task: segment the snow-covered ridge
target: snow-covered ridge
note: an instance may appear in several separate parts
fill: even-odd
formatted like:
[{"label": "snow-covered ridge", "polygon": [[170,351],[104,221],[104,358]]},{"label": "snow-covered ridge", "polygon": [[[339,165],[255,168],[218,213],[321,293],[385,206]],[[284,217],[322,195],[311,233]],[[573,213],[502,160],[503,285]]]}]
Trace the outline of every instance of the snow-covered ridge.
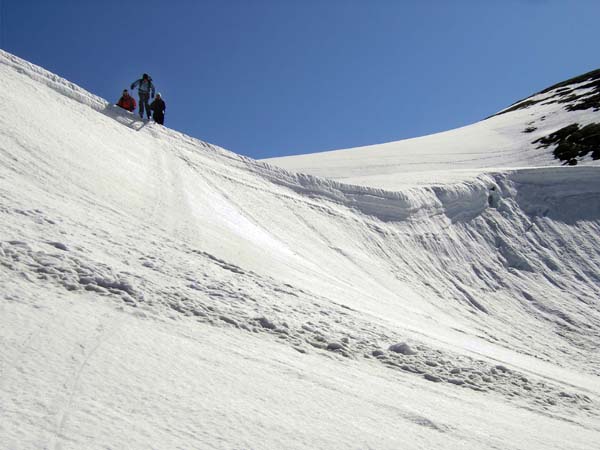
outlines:
[{"label": "snow-covered ridge", "polygon": [[[590,448],[598,439],[600,308],[600,180],[597,166],[477,170],[476,164],[450,182],[363,185],[290,171],[244,157],[155,124],[142,124],[136,117],[33,65],[4,54],[0,68],[0,101],[12,114],[0,115],[0,368],[0,441],[9,448],[74,447],[159,448],[423,448],[495,448],[500,440],[515,448]],[[533,438],[526,432],[531,423],[541,432]],[[456,141],[456,150],[475,144]]]},{"label": "snow-covered ridge", "polygon": [[[120,108],[108,101],[87,91],[79,86],[41,67],[0,49],[0,63],[15,70],[14,71],[48,87],[60,94],[83,105],[87,106],[112,118],[122,123],[132,127],[136,117],[126,113]],[[225,153],[228,157],[245,159],[245,157],[207,143],[170,129],[156,130],[154,132],[163,132],[165,135],[172,136],[176,139],[182,139],[190,143],[209,149]],[[140,127],[139,123],[135,127]]]},{"label": "snow-covered ridge", "polygon": [[[221,148],[171,130],[166,129],[159,132],[164,136],[169,136],[175,139],[184,139],[192,145],[196,145],[201,148],[214,150],[224,155],[235,163],[242,163],[246,165],[257,175],[266,177],[270,181],[286,186],[295,191],[310,196],[316,196],[333,199],[343,203],[348,203],[366,211],[378,212],[377,205],[372,208],[368,205],[380,198],[382,203],[389,202],[399,204],[396,213],[390,213],[390,219],[406,217],[407,211],[423,208],[424,204],[410,204],[412,197],[398,192],[390,192],[380,189],[345,184],[305,174],[297,174],[233,153]],[[108,101],[88,92],[71,82],[5,51],[0,50],[0,64],[4,64],[12,68],[17,72],[27,76],[33,80],[44,84],[59,93],[69,98],[100,112],[109,114],[116,119],[125,123],[132,123],[134,118],[126,114],[119,108],[112,105]]]},{"label": "snow-covered ridge", "polygon": [[517,101],[511,106],[500,111],[497,115],[532,106],[544,102],[547,104],[557,103],[563,105],[566,110],[588,109],[593,108],[596,110],[600,107],[600,70],[595,70],[556,84],[545,89],[540,92],[522,100]]},{"label": "snow-covered ridge", "polygon": [[[351,149],[337,150],[318,153],[266,159],[265,161],[290,170],[334,179],[343,182],[380,188],[393,191],[416,185],[446,184],[475,179],[481,172],[528,167],[559,166],[565,164],[598,165],[595,127],[585,128],[598,122],[597,111],[600,107],[600,71],[594,71],[556,85],[519,102],[491,117],[471,125],[428,136]],[[568,125],[584,130],[580,136],[565,137],[577,145],[555,151],[561,143],[557,140],[548,145],[539,144],[550,136]]]},{"label": "snow-covered ridge", "polygon": [[[232,163],[246,165],[257,175],[266,177],[271,181],[288,187],[293,190],[307,195],[333,199],[343,203],[351,203],[358,209],[376,214],[383,212],[378,206],[396,210],[389,212],[389,216],[385,215],[389,220],[405,218],[409,211],[422,208],[423,204],[410,204],[411,196],[406,196],[401,193],[350,185],[309,175],[293,173],[228,151],[220,147],[212,145],[170,129],[152,130],[170,139],[183,140],[190,144],[206,150],[211,150],[229,159]],[[58,93],[100,112],[106,114],[120,122],[129,125],[135,122],[135,118],[127,114],[106,100],[92,94],[71,82],[44,69],[7,52],[0,50],[0,63],[9,66],[17,72],[49,87]],[[397,208],[383,206],[384,202],[397,203]]]},{"label": "snow-covered ridge", "polygon": [[[490,189],[494,188],[494,181],[488,176],[466,183],[459,183],[445,187],[408,189],[395,191],[350,184],[307,174],[299,174],[248,158],[169,129],[161,129],[152,131],[175,140],[184,140],[193,146],[214,151],[225,157],[231,162],[245,166],[255,174],[307,196],[329,199],[353,208],[365,214],[374,216],[385,221],[405,220],[415,214],[436,215],[440,210],[447,211],[454,209],[443,202],[450,201],[454,204],[466,205],[473,202],[478,206],[474,209],[480,212],[485,209]],[[8,66],[38,82],[42,83],[63,95],[95,110],[109,115],[119,121],[130,124],[133,120],[129,116],[106,100],[88,92],[71,82],[5,51],[0,50],[0,63]],[[570,183],[580,178],[579,174],[574,173],[565,181],[558,177],[561,182]],[[538,177],[545,177],[559,172],[543,170]],[[531,175],[531,169],[525,172]]]},{"label": "snow-covered ridge", "polygon": [[19,73],[25,75],[38,82],[43,84],[68,97],[93,108],[98,111],[104,110],[109,103],[105,100],[92,94],[71,82],[38,66],[0,49],[0,63],[9,66]]}]

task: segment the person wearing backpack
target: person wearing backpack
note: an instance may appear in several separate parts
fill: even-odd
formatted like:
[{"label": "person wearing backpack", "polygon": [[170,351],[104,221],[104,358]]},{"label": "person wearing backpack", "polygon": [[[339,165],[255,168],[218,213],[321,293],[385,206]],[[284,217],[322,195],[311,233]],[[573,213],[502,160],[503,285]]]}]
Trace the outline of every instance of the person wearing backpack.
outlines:
[{"label": "person wearing backpack", "polygon": [[160,93],[156,93],[156,99],[151,103],[150,108],[153,112],[153,118],[155,122],[159,124],[164,125],[164,114],[166,110],[166,105]]},{"label": "person wearing backpack", "polygon": [[155,92],[155,88],[152,82],[151,78],[148,74],[144,73],[142,77],[131,84],[131,88],[132,90],[138,87],[139,107],[139,115],[143,120],[145,110],[148,120],[150,117],[151,112],[149,104],[149,97],[154,98]]},{"label": "person wearing backpack", "polygon": [[135,99],[131,96],[129,94],[127,90],[128,89],[124,89],[121,97],[118,101],[116,105],[128,111],[133,112],[137,106],[136,103]]}]

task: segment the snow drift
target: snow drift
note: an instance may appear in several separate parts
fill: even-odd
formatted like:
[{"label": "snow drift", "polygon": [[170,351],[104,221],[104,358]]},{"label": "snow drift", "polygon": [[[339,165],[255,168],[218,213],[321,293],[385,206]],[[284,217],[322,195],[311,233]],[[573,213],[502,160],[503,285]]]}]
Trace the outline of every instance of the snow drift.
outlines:
[{"label": "snow drift", "polygon": [[[291,172],[235,154],[152,123],[148,124],[44,70],[4,52],[0,54],[1,104],[4,112],[0,116],[0,324],[0,448],[498,448],[592,448],[600,436],[598,416],[600,319],[600,168],[592,166],[484,170],[474,157],[467,175],[428,184],[453,156],[429,146],[433,160],[411,185],[393,186],[375,166],[387,163],[377,151],[367,151],[366,183],[343,183],[362,179],[358,165],[349,169],[354,175],[328,178]],[[454,133],[455,146],[484,145],[486,136],[466,129]],[[520,111],[497,116],[511,130],[520,127]]]}]

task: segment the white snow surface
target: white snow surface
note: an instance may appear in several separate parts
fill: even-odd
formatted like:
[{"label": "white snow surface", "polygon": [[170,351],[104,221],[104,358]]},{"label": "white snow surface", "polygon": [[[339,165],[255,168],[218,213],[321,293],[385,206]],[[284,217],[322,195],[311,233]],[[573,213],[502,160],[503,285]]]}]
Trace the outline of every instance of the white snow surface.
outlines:
[{"label": "white snow surface", "polygon": [[[472,181],[485,172],[492,172],[508,168],[513,169],[550,166],[560,166],[561,162],[554,158],[551,150],[540,148],[532,142],[572,123],[578,123],[582,126],[598,121],[598,113],[594,109],[566,112],[564,103],[546,101],[560,92],[560,87],[547,92],[533,96],[528,99],[539,103],[529,107],[494,116],[474,124],[445,132],[417,138],[358,148],[267,159],[263,161],[289,170],[334,179],[345,183],[356,184],[389,190],[397,190],[417,185],[455,184],[467,180]],[[591,89],[585,88],[586,82],[570,84],[571,91],[583,96]],[[578,165],[599,165],[600,161],[584,159]],[[534,131],[525,132],[528,128]]]},{"label": "white snow surface", "polygon": [[[290,172],[228,151],[152,123],[146,123],[61,78],[5,52],[0,55],[0,449],[22,449],[597,449],[600,438],[600,168],[593,165],[558,167],[543,150],[522,152],[518,142],[529,110],[511,112],[459,130],[404,142],[288,159],[290,169],[305,169],[313,175]],[[559,127],[561,112],[547,113],[547,130]],[[590,113],[571,113],[591,123]]]}]

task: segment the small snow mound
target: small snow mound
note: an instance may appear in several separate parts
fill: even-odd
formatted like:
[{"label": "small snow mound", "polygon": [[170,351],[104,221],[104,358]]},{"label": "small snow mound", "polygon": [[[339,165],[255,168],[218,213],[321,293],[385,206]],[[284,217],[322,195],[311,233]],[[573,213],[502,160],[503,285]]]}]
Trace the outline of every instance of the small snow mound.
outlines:
[{"label": "small snow mound", "polygon": [[54,241],[48,241],[47,244],[52,246],[60,250],[67,251],[68,251],[68,247],[63,243]]},{"label": "small snow mound", "polygon": [[257,319],[258,323],[264,328],[268,329],[273,330],[277,328],[275,324],[270,320],[265,317],[261,317]]},{"label": "small snow mound", "polygon": [[327,350],[334,351],[343,349],[343,345],[340,343],[336,342],[332,342],[327,345]]},{"label": "small snow mound", "polygon": [[414,355],[418,353],[410,347],[407,343],[399,343],[389,346],[389,350],[393,352],[398,353],[405,355]]},{"label": "small snow mound", "polygon": [[433,375],[429,373],[425,373],[424,376],[425,379],[429,381],[436,382],[441,382],[442,380],[441,378],[435,375]]}]

